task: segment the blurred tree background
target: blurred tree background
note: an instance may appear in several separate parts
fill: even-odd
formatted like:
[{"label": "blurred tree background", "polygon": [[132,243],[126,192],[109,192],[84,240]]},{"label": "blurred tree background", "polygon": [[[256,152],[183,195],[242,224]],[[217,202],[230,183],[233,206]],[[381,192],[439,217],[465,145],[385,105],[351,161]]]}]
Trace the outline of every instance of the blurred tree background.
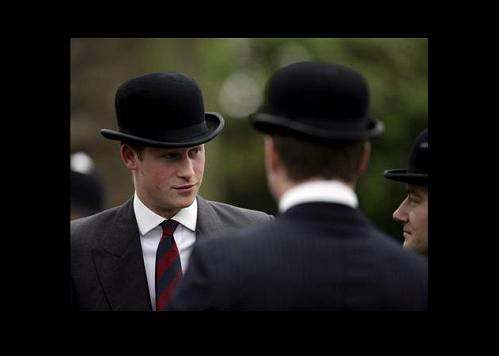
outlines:
[{"label": "blurred tree background", "polygon": [[311,59],[330,61],[349,66],[363,74],[368,81],[371,92],[371,114],[385,123],[385,133],[373,141],[373,152],[369,170],[358,182],[357,191],[361,207],[377,226],[398,239],[402,239],[401,227],[392,220],[391,215],[405,195],[405,185],[383,179],[383,170],[406,167],[410,148],[417,134],[427,126],[428,104],[428,40],[424,38],[237,38],[230,39],[206,38],[120,38],[72,38],[71,43],[71,152],[85,151],[94,159],[95,168],[104,180],[106,208],[121,204],[134,193],[131,176],[119,158],[119,142],[105,139],[99,133],[100,128],[117,129],[114,111],[114,96],[119,85],[130,78],[151,72],[168,71],[181,71],[193,77],[201,87],[206,111],[216,111],[223,115],[226,125],[221,134],[206,146],[207,161],[201,195],[206,198],[276,214],[277,207],[267,189],[263,158],[263,137],[250,127],[246,117],[262,104],[265,82],[276,69],[289,63]]}]

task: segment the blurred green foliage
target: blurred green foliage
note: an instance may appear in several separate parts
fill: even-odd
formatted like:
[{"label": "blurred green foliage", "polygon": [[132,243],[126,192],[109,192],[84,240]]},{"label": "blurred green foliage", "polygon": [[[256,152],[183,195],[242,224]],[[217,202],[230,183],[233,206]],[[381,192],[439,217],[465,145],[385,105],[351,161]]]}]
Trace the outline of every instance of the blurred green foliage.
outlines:
[{"label": "blurred green foliage", "polygon": [[[239,98],[240,111],[259,95],[249,97],[240,78],[229,86],[228,79],[239,72],[258,85],[261,99],[266,81],[274,71],[284,64],[302,60],[313,59],[336,62],[350,67],[365,75],[371,90],[371,114],[385,123],[385,133],[373,141],[372,157],[369,170],[358,182],[357,191],[362,209],[378,227],[397,238],[401,239],[401,227],[392,220],[391,215],[404,196],[405,185],[383,179],[383,170],[406,167],[409,150],[417,134],[427,126],[428,106],[428,40],[424,38],[271,38],[199,39],[193,38],[171,39],[71,39],[71,152],[86,151],[94,158],[97,171],[104,177],[107,194],[106,207],[119,205],[134,192],[129,173],[119,160],[118,143],[103,139],[98,130],[102,128],[117,128],[114,113],[114,95],[118,86],[129,78],[150,72],[163,71],[179,71],[190,75],[198,82],[203,92],[206,111],[216,111],[224,116],[226,125],[221,135],[206,145],[207,163],[201,194],[206,198],[225,202],[243,207],[276,213],[276,204],[267,190],[263,158],[263,137],[250,127],[245,115],[236,115],[238,107],[227,108],[223,102]],[[239,91],[232,89],[239,84]]]}]

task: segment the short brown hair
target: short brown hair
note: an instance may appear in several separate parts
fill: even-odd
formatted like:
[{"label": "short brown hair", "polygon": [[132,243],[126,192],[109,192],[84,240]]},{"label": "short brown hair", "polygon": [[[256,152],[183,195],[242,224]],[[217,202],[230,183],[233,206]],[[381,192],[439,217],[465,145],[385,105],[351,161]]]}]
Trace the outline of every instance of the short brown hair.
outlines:
[{"label": "short brown hair", "polygon": [[134,143],[123,141],[121,141],[121,144],[125,144],[129,146],[136,152],[139,159],[141,161],[143,160],[143,156],[142,155],[145,148],[146,147],[135,143]]},{"label": "short brown hair", "polygon": [[318,176],[327,179],[339,178],[348,182],[353,181],[356,177],[360,160],[362,156],[363,152],[364,141],[348,141],[329,144],[317,143],[301,140],[290,136],[273,135],[273,140],[285,167],[289,178],[297,182]]}]

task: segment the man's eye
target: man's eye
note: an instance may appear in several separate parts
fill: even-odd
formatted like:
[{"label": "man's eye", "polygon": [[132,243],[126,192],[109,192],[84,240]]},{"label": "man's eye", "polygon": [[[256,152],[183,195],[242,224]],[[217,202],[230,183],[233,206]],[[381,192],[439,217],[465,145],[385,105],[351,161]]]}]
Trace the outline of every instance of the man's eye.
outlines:
[{"label": "man's eye", "polygon": [[414,194],[409,194],[409,200],[412,202],[417,203],[419,202],[419,198]]}]

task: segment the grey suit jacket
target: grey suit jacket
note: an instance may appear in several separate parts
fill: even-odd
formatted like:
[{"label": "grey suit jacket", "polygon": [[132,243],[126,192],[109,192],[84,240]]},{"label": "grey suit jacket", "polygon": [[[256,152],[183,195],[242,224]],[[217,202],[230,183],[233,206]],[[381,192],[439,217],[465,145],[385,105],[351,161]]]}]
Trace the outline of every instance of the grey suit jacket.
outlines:
[{"label": "grey suit jacket", "polygon": [[[71,226],[71,304],[74,309],[81,310],[126,310],[147,311],[152,310],[146,276],[138,229],[133,207],[133,198],[122,205],[102,212],[92,216],[72,221]],[[206,200],[198,196],[198,212],[196,238],[201,239],[214,232],[264,223],[272,220],[272,216],[257,211],[240,208],[226,204]]]}]

